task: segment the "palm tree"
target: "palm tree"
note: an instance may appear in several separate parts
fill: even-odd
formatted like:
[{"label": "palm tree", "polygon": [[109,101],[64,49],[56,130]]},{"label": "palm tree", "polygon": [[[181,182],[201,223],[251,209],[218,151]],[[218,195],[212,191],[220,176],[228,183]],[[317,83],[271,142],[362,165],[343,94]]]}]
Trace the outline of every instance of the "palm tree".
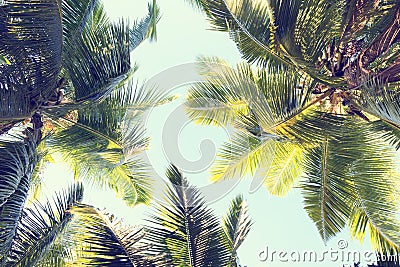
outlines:
[{"label": "palm tree", "polygon": [[85,177],[94,185],[111,188],[130,205],[148,202],[150,197],[150,182],[147,176],[146,165],[137,158],[137,154],[147,148],[149,139],[144,136],[143,126],[138,123],[140,112],[149,107],[163,103],[170,99],[158,93],[155,88],[145,88],[132,81],[132,75],[138,68],[131,63],[130,53],[147,38],[156,39],[156,24],[159,18],[159,10],[155,2],[150,4],[147,16],[130,26],[127,21],[111,22],[108,18],[100,1],[89,0],[83,1],[66,0],[62,1],[45,0],[32,3],[24,1],[3,1],[1,7],[2,24],[0,31],[2,38],[0,52],[7,60],[8,64],[1,64],[1,80],[0,133],[5,134],[13,128],[22,126],[27,129],[21,134],[31,135],[37,142],[41,141],[43,134],[55,133],[45,140],[50,153],[61,152],[75,168],[76,178]]},{"label": "palm tree", "polygon": [[347,225],[355,238],[364,239],[368,228],[373,247],[383,254],[392,250],[398,251],[400,244],[400,224],[398,216],[399,200],[399,176],[395,160],[396,150],[400,147],[399,82],[398,69],[400,65],[398,50],[400,5],[398,1],[282,1],[221,0],[213,1],[196,1],[206,13],[215,30],[229,32],[247,62],[232,68],[224,61],[214,58],[202,59],[199,65],[205,81],[196,84],[189,93],[187,108],[189,115],[198,122],[207,124],[224,123],[236,126],[239,132],[222,149],[212,172],[214,181],[256,173],[254,186],[263,183],[272,194],[283,196],[300,180],[305,209],[316,225],[323,240],[327,241]]}]

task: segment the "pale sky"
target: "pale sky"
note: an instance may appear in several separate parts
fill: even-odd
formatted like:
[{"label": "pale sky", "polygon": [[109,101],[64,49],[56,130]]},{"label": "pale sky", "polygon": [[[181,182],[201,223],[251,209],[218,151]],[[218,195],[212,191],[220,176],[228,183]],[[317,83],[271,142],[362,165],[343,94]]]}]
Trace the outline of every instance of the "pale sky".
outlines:
[{"label": "pale sky", "polygon": [[[360,245],[358,241],[353,242],[347,230],[329,242],[325,246],[314,224],[303,209],[302,199],[299,190],[292,190],[286,198],[271,197],[265,189],[261,188],[254,193],[249,193],[250,180],[243,180],[227,194],[210,204],[218,216],[224,215],[229,206],[229,202],[238,194],[243,194],[249,206],[249,212],[254,223],[249,235],[239,250],[239,255],[242,265],[251,267],[266,266],[276,267],[303,266],[311,267],[315,266],[340,267],[344,265],[341,261],[333,262],[327,260],[321,263],[306,262],[302,263],[271,261],[261,262],[258,258],[259,253],[268,245],[270,251],[275,250],[298,251],[313,250],[322,255],[323,251],[331,249],[338,250],[338,243],[341,239],[348,242],[348,250],[355,250],[364,251],[369,249],[368,244]],[[161,72],[178,65],[186,63],[193,63],[198,56],[217,56],[234,65],[241,61],[240,55],[234,44],[226,33],[210,31],[210,27],[204,16],[193,8],[183,0],[159,0],[162,17],[158,25],[158,41],[152,43],[146,42],[133,52],[133,60],[140,66],[136,76],[140,81],[148,80]],[[175,90],[182,95],[178,100],[152,111],[147,124],[148,134],[151,138],[151,147],[147,154],[158,174],[163,174],[172,158],[166,158],[163,149],[166,145],[162,138],[167,120],[174,111],[184,100],[187,87],[183,86]],[[224,141],[228,140],[229,130],[220,128],[199,126],[189,123],[182,130],[178,141],[181,154],[191,162],[201,158],[200,145],[213,145],[217,150]],[[131,208],[126,207],[122,201],[116,199],[114,193],[108,190],[93,190],[86,188],[85,201],[99,208],[106,208],[108,212],[122,218],[128,223],[141,224],[144,213],[149,211],[148,207],[142,206]],[[119,0],[104,0],[105,6],[111,17],[129,17],[132,21],[136,18],[143,16],[147,10],[147,1]],[[210,174],[207,169],[199,173],[185,173],[190,182],[203,188],[209,185]],[[65,166],[53,165],[46,170],[46,174],[50,177],[54,177]],[[54,189],[63,185],[49,181],[48,187]],[[207,189],[217,194],[222,191],[220,186],[214,189]]]}]

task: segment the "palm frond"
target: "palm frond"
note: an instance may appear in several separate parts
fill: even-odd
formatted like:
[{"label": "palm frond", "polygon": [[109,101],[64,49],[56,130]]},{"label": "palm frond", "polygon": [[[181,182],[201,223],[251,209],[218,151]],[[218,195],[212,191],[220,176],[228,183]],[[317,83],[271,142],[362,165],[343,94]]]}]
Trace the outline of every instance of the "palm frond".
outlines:
[{"label": "palm frond", "polygon": [[396,165],[394,161],[395,155],[394,150],[386,144],[367,128],[363,131],[359,131],[358,135],[364,139],[362,143],[363,145],[360,149],[364,154],[353,163],[351,174],[358,197],[355,215],[355,217],[352,221],[353,227],[353,233],[361,237],[365,234],[366,227],[370,229],[371,241],[373,248],[382,253],[388,252],[390,248],[394,248],[398,250],[400,247],[400,237],[399,233],[400,227],[400,222],[398,217],[399,209],[399,190],[398,175]]},{"label": "palm frond", "polygon": [[51,95],[56,86],[57,78],[61,65],[62,32],[61,19],[57,0],[49,0],[29,2],[18,0],[3,1],[5,3],[0,8],[0,53],[9,60],[10,64],[4,64],[0,65],[0,90],[2,100],[0,104],[0,115],[1,119],[18,120],[28,116],[38,107]]},{"label": "palm frond", "polygon": [[203,10],[202,1],[203,0],[186,0],[186,2],[187,2],[192,6],[197,9],[202,10]]},{"label": "palm frond", "polygon": [[400,33],[399,28],[400,8],[400,4],[396,1],[388,1],[384,7],[386,8],[386,14],[382,17],[374,24],[374,28],[369,31],[376,34],[368,37],[366,48],[362,53],[360,57],[360,62],[364,68],[368,68],[370,64],[383,54],[388,51],[393,44],[399,41]]},{"label": "palm frond", "polygon": [[365,145],[357,130],[360,130],[351,119],[345,122],[339,127],[331,128],[325,132],[325,139],[316,147],[309,149],[306,153],[303,165],[305,177],[301,182],[301,186],[304,198],[305,208],[311,218],[315,223],[319,231],[321,236],[325,242],[341,230],[346,224],[350,217],[354,204],[357,199],[356,189],[354,186],[354,182],[351,178],[351,174],[354,160],[355,161],[363,157],[362,147]]},{"label": "palm frond", "polygon": [[[251,62],[257,62],[264,63],[264,60],[268,59],[272,59],[282,63],[288,64],[290,63],[276,53],[272,51],[271,47],[273,43],[274,30],[273,23],[271,23],[271,11],[266,4],[259,2],[256,4],[250,1],[241,2],[236,4],[232,1],[217,0],[219,1],[200,1],[203,8],[212,24],[214,30],[225,31],[229,32],[232,38],[237,44],[245,59]],[[237,12],[242,19],[244,18],[248,19],[243,22],[236,17]],[[260,33],[255,37],[250,33]],[[236,15],[232,10],[235,5]]]},{"label": "palm frond", "polygon": [[369,30],[368,25],[373,25],[373,22],[382,18],[393,5],[394,1],[379,1],[347,0],[346,5],[345,11],[343,14],[342,30],[341,43],[346,44],[350,41],[358,38],[363,36]]},{"label": "palm frond", "polygon": [[71,211],[76,217],[73,226],[76,240],[81,248],[80,255],[74,261],[74,265],[95,266],[140,266],[149,267],[162,266],[163,258],[161,256],[157,257],[151,257],[144,255],[149,246],[142,241],[146,234],[141,228],[137,228],[126,225],[123,225],[122,221],[109,214],[87,205],[79,205]]},{"label": "palm frond", "polygon": [[400,149],[400,128],[396,125],[387,122],[379,121],[374,121],[376,122],[372,122],[371,127],[373,131],[377,132],[378,135],[387,142],[398,150]]},{"label": "palm frond", "polygon": [[22,215],[22,211],[26,201],[29,189],[32,174],[35,168],[36,163],[40,160],[36,152],[36,142],[31,138],[24,140],[17,136],[16,138],[2,139],[0,143],[0,159],[1,163],[0,176],[2,178],[0,182],[0,227],[2,230],[0,233],[0,262],[2,266],[5,263],[9,255],[13,240],[17,234],[17,227]]},{"label": "palm frond", "polygon": [[62,0],[62,15],[63,35],[65,43],[73,43],[81,35],[84,30],[87,23],[89,23],[92,18],[92,14],[97,6],[100,5],[100,1],[96,0],[84,0],[80,1],[74,0]]},{"label": "palm frond", "polygon": [[233,136],[229,142],[225,143],[217,155],[217,159],[214,164],[211,172],[212,174],[212,181],[217,181],[225,179],[232,179],[236,177],[242,177],[247,174],[254,174],[257,169],[262,166],[262,167],[267,168],[273,159],[275,148],[275,142],[272,140],[264,140],[250,134],[243,132],[239,132],[234,136]]},{"label": "palm frond", "polygon": [[72,207],[82,200],[83,194],[83,190],[82,185],[78,184],[71,187],[67,190],[57,195],[52,202],[48,202],[44,204],[38,202],[34,203],[32,207],[24,209],[22,216],[18,225],[18,229],[17,234],[13,240],[7,261],[6,266],[33,266],[42,259],[41,258],[47,254],[56,238],[61,234],[72,217],[69,211]]},{"label": "palm frond", "polygon": [[237,251],[248,234],[251,228],[252,222],[247,213],[247,207],[244,201],[242,196],[239,196],[232,200],[231,205],[227,214],[223,220],[223,225],[224,235],[223,239],[225,242],[230,253],[230,258],[229,262],[227,266],[232,267],[238,267],[237,258]]},{"label": "palm frond", "polygon": [[327,134],[329,136],[331,131],[337,132],[344,123],[346,117],[327,113],[316,111],[315,108],[311,108],[300,113],[281,121],[272,128],[265,130],[271,132],[297,143],[312,146],[313,143],[324,142]]},{"label": "palm frond", "polygon": [[[123,152],[123,148],[99,135],[93,130],[89,131],[85,128],[80,127],[75,125],[60,132],[51,137],[48,141],[49,150],[54,151],[61,152],[65,161],[69,163],[74,168],[77,179],[85,179],[91,184],[101,188],[107,187],[112,189],[116,192],[118,196],[124,199],[128,205],[134,205],[140,203],[147,203],[150,197],[150,182],[148,178],[148,173],[147,166],[134,155],[130,155],[129,160],[125,159]],[[139,144],[147,145],[147,141],[140,132],[140,128],[136,128],[136,142],[130,144],[140,151],[145,147],[140,147]]]},{"label": "palm frond", "polygon": [[306,154],[303,167],[306,176],[306,180],[301,182],[302,191],[304,199],[304,207],[310,217],[315,223],[322,238],[325,242],[338,233],[346,224],[351,214],[353,204],[356,198],[354,191],[354,186],[346,177],[347,173],[353,160],[357,159],[358,155],[354,155],[346,149],[344,145],[336,141],[327,138],[325,142],[318,147],[313,149]]},{"label": "palm frond", "polygon": [[266,187],[270,194],[278,196],[285,196],[296,183],[301,175],[304,155],[304,148],[298,145],[289,142],[283,143],[276,142],[274,149],[273,159],[270,165],[265,167],[264,178],[263,184]]},{"label": "palm frond", "polygon": [[[126,74],[131,70],[129,43],[129,28],[125,21],[116,24],[106,23],[100,24],[96,19],[93,24],[86,26],[81,36],[74,41],[76,43],[65,45],[63,60],[63,64],[74,87],[75,99],[79,101],[88,97],[100,94],[105,90],[109,88],[109,84],[114,80],[120,81],[126,78]],[[95,10],[93,16],[102,18],[105,15],[102,6]]]},{"label": "palm frond", "polygon": [[29,195],[28,201],[33,201],[39,199],[43,194],[44,181],[43,172],[46,167],[49,163],[54,163],[54,160],[52,156],[48,151],[45,145],[46,141],[42,141],[37,147],[37,152],[39,156],[40,159],[35,167],[34,171],[32,175],[29,191],[28,195]]},{"label": "palm frond", "polygon": [[400,106],[399,93],[398,93],[400,89],[399,85],[393,84],[389,84],[385,83],[381,80],[377,79],[372,79],[367,82],[365,82],[362,88],[361,96],[359,101],[364,110],[373,115],[395,126],[400,126]]},{"label": "palm frond", "polygon": [[148,148],[149,139],[145,136],[145,132],[140,122],[140,114],[147,109],[162,104],[170,99],[165,95],[158,93],[155,88],[139,87],[129,81],[128,85],[113,91],[103,102],[78,110],[77,122],[67,119],[59,119],[62,130],[50,138],[48,143],[53,151],[58,151],[63,153],[65,159],[75,167],[77,175],[85,178],[101,187],[107,186],[114,189],[118,195],[125,199],[129,205],[146,202],[150,199],[150,182],[146,164],[137,158],[137,154]]},{"label": "palm frond", "polygon": [[[366,221],[363,216],[368,215],[368,219],[374,224],[372,229],[376,227],[386,238],[391,237],[396,241],[392,243],[399,244],[396,239],[398,223],[392,213],[393,207],[397,207],[390,199],[395,198],[398,193],[398,188],[395,195],[391,188],[397,187],[395,182],[384,176],[395,169],[393,161],[394,155],[381,140],[375,138],[368,125],[364,124],[356,124],[350,120],[341,128],[345,130],[341,133],[334,133],[319,147],[312,149],[306,156],[304,167],[306,176],[302,184],[305,206],[310,216],[316,224],[324,240],[328,239],[337,233],[351,218],[354,235],[362,235],[353,229],[365,229]],[[376,236],[372,238],[377,242]],[[371,192],[378,192],[377,194]]]},{"label": "palm frond", "polygon": [[65,2],[65,13],[77,13],[78,18],[70,18],[72,14],[68,14],[66,20],[70,20],[70,24],[67,25],[67,31],[78,32],[70,38],[65,38],[63,61],[63,65],[73,86],[76,101],[81,101],[85,99],[95,98],[107,91],[111,92],[118,84],[119,87],[122,81],[129,80],[132,70],[132,66],[130,60],[130,52],[135,48],[146,38],[156,39],[156,25],[159,19],[159,9],[155,2],[149,5],[149,14],[142,20],[134,24],[132,29],[125,20],[121,20],[116,23],[110,22],[105,12],[102,4],[96,1],[86,1],[76,8],[74,6],[76,1],[70,0],[71,3]]},{"label": "palm frond", "polygon": [[[246,77],[246,73],[241,76],[224,61],[218,58],[200,58],[198,62],[199,72],[207,81],[197,83],[190,89],[186,103],[186,111],[191,119],[204,124],[224,124],[222,125],[232,124],[236,119],[237,115],[242,113],[247,115],[249,111],[249,104],[244,95],[248,91],[241,92],[240,89],[245,88],[245,84],[250,83],[251,77]],[[238,76],[235,81],[228,78],[232,77]],[[229,84],[224,84],[221,79]]]},{"label": "palm frond", "polygon": [[1,55],[0,56],[0,62],[1,66],[3,64],[8,64],[8,65],[12,63],[5,57]]},{"label": "palm frond", "polygon": [[152,224],[146,237],[152,245],[151,250],[153,253],[160,254],[164,253],[172,262],[174,266],[225,266],[229,257],[228,252],[221,241],[220,236],[222,230],[217,219],[212,213],[210,209],[205,206],[205,201],[200,195],[197,189],[189,185],[187,181],[175,166],[171,166],[167,171],[167,176],[171,184],[168,189],[166,203],[159,203],[156,207],[156,214],[150,217],[149,222]]},{"label": "palm frond", "polygon": [[157,33],[156,26],[160,18],[160,10],[155,0],[153,0],[153,3],[148,5],[148,12],[147,16],[139,21],[136,21],[133,26],[130,30],[129,35],[130,33],[130,50],[132,51],[137,47],[148,37],[151,41],[157,39]]},{"label": "palm frond", "polygon": [[[237,174],[241,177],[246,174],[254,174],[257,169],[262,168],[264,175],[267,170],[271,168],[271,172],[275,167],[279,170],[282,166],[274,165],[274,158],[275,152],[278,161],[283,151],[281,146],[300,146],[300,149],[309,148],[324,142],[326,135],[333,131],[338,134],[338,130],[344,121],[343,117],[331,115],[310,110],[284,120],[264,131],[260,128],[258,133],[253,132],[255,121],[246,121],[242,119],[241,123],[245,130],[240,132],[222,147],[218,155],[212,170],[213,178],[214,182],[221,179],[234,178]],[[296,161],[289,163],[296,164]],[[295,177],[290,178],[295,180]]]}]

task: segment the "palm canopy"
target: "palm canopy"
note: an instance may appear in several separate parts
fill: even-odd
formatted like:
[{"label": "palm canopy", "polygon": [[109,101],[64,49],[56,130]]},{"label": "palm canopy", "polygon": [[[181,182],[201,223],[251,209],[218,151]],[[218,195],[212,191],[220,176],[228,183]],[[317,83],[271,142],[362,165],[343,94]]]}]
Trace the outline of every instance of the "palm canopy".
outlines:
[{"label": "palm canopy", "polygon": [[398,1],[277,1],[229,0],[207,1],[195,1],[207,15],[214,29],[228,32],[237,45],[244,58],[251,64],[256,64],[258,68],[242,63],[235,70],[219,59],[201,59],[200,70],[206,81],[194,86],[189,95],[187,108],[189,116],[201,123],[215,122],[235,125],[239,131],[222,149],[212,172],[214,181],[248,173],[256,174],[255,182],[263,183],[272,194],[285,195],[298,181],[303,193],[305,208],[325,241],[337,233],[347,224],[354,236],[363,239],[367,228],[371,235],[373,246],[380,251],[398,250],[400,223],[397,219],[399,186],[395,161],[395,150],[399,148],[399,62],[398,50],[400,37],[399,24],[400,6]]},{"label": "palm canopy", "polygon": [[[52,152],[61,152],[66,160],[71,163],[75,170],[76,178],[83,177],[88,179],[90,183],[98,186],[111,188],[130,205],[148,202],[150,197],[150,183],[147,176],[145,164],[137,158],[137,154],[147,148],[148,140],[144,135],[144,129],[138,121],[140,113],[148,107],[164,103],[168,99],[158,93],[155,88],[145,88],[136,84],[132,80],[132,74],[136,71],[137,67],[131,64],[130,53],[147,38],[156,39],[156,24],[159,19],[159,10],[155,2],[149,4],[147,16],[130,26],[127,21],[111,22],[108,18],[101,3],[97,1],[65,1],[62,3],[63,11],[64,41],[63,70],[61,74],[64,86],[72,101],[59,105],[47,107],[45,113],[49,118],[56,119],[62,114],[68,114],[56,121],[56,134],[52,136],[47,144]],[[78,110],[71,113],[67,113],[72,110]]]},{"label": "palm canopy", "polygon": [[251,63],[256,63],[261,66],[265,66],[273,62],[293,67],[297,71],[310,77],[316,82],[312,89],[315,93],[326,92],[331,89],[345,105],[353,109],[361,109],[373,114],[388,123],[396,124],[398,105],[398,101],[389,101],[398,98],[397,94],[399,78],[398,73],[400,61],[398,56],[400,4],[396,1],[363,1],[359,0],[351,1],[286,1],[272,0],[264,1],[242,0],[220,0],[216,1],[194,1],[201,4],[215,30],[229,31],[231,37],[237,44],[244,58]]},{"label": "palm canopy", "polygon": [[[146,88],[132,81],[132,76],[138,67],[131,62],[130,53],[146,39],[156,40],[156,25],[159,19],[159,9],[154,0],[148,7],[148,15],[132,24],[125,20],[114,22],[108,18],[101,1],[49,0],[26,4],[22,1],[3,1],[2,26],[3,44],[1,53],[9,64],[0,65],[4,79],[2,86],[2,115],[0,127],[2,133],[9,131],[16,123],[30,117],[38,140],[48,128],[56,132],[46,143],[51,153],[60,152],[75,169],[76,178],[84,177],[93,185],[111,188],[130,205],[149,202],[150,196],[150,182],[146,171],[147,167],[136,155],[148,147],[148,139],[140,122],[140,113],[147,108],[164,103],[171,99],[158,93],[156,88]],[[20,35],[15,33],[16,26]],[[21,48],[27,51],[21,53]]]},{"label": "palm canopy", "polygon": [[[372,73],[388,77],[390,70],[395,75],[398,65],[397,57],[393,52],[397,49],[399,37],[398,26],[398,20],[400,13],[400,7],[398,2],[389,0],[377,1],[363,1],[359,0],[349,1],[290,1],[272,0],[264,1],[242,0],[220,0],[216,1],[194,1],[201,4],[208,17],[216,30],[229,31],[246,59],[263,64],[269,58],[287,64],[293,64],[328,86],[349,84],[356,85],[364,78]],[[351,76],[357,73],[361,74],[356,81]]]},{"label": "palm canopy", "polygon": [[397,143],[393,124],[387,124],[378,118],[366,113],[370,119],[366,121],[359,117],[350,116],[344,109],[333,106],[334,96],[333,89],[318,95],[313,95],[316,83],[314,79],[295,69],[272,62],[259,69],[245,63],[240,64],[235,68],[231,68],[223,60],[212,58],[203,58],[199,63],[199,69],[205,80],[194,85],[190,90],[186,108],[190,117],[200,123],[209,124],[219,123],[234,125],[238,131],[221,149],[212,171],[214,181],[252,174],[256,182],[264,184],[270,193],[283,197],[296,184],[302,189],[305,209],[316,225],[324,241],[328,240],[347,225],[355,237],[363,240],[368,229],[371,235],[372,245],[380,251],[398,250],[400,243],[398,214],[399,208],[399,189],[398,174],[395,158]]},{"label": "palm canopy", "polygon": [[167,171],[166,175],[170,182],[168,190],[166,194],[166,202],[156,204],[154,214],[150,217],[148,231],[146,238],[151,246],[149,251],[157,255],[162,254],[168,260],[167,265],[158,265],[161,266],[238,266],[237,250],[250,230],[251,222],[247,214],[247,209],[242,197],[238,197],[232,201],[231,207],[221,224],[206,205],[205,202],[198,189],[190,185],[186,179],[182,174],[175,166],[171,166]]}]

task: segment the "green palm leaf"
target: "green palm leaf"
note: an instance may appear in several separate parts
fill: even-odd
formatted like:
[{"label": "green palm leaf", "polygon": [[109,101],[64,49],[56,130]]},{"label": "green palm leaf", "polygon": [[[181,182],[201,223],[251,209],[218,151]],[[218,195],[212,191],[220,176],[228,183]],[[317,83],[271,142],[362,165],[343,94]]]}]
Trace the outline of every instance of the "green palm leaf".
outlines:
[{"label": "green palm leaf", "polygon": [[356,199],[354,185],[345,178],[353,160],[357,159],[357,155],[352,154],[353,151],[348,151],[343,143],[333,140],[327,138],[326,141],[306,154],[303,167],[306,176],[306,180],[301,182],[301,185],[304,198],[304,206],[311,219],[314,221],[322,238],[325,242],[338,233],[343,228],[350,217],[353,203]]},{"label": "green palm leaf", "polygon": [[261,166],[267,168],[272,161],[275,149],[275,144],[273,140],[262,140],[254,136],[244,132],[240,132],[233,136],[229,142],[225,143],[217,155],[217,159],[212,169],[212,181],[217,181],[225,179],[231,179],[237,177],[237,176],[242,177],[247,174],[254,174],[257,169]]},{"label": "green palm leaf", "polygon": [[339,35],[337,26],[341,21],[341,13],[343,9],[341,1],[289,1],[252,2],[248,0],[234,1],[219,0],[211,2],[207,1],[202,1],[205,10],[217,30],[229,31],[245,58],[250,62],[259,62],[263,65],[268,61],[278,62],[287,66],[295,65],[300,70],[304,71],[319,81],[329,84],[341,84],[343,80],[336,78],[329,78],[315,70],[314,61],[333,38]]},{"label": "green palm leaf", "polygon": [[[159,10],[154,0],[153,5],[149,5],[149,13],[146,18],[134,24],[133,29],[123,20],[117,23],[110,22],[105,13],[103,5],[97,1],[88,1],[78,4],[73,0],[64,3],[66,25],[64,31],[66,35],[64,47],[63,65],[73,86],[76,101],[96,99],[103,95],[107,95],[118,85],[129,77],[131,71],[130,52],[140,44],[146,37],[155,38],[155,30],[159,17]],[[79,14],[77,18],[71,18],[75,13]]]},{"label": "green palm leaf", "polygon": [[[380,140],[375,138],[374,132],[364,132],[364,145],[361,150],[365,154],[361,158],[355,161],[352,170],[352,176],[358,197],[354,221],[361,220],[365,222],[370,231],[372,247],[382,253],[388,253],[390,248],[397,250],[400,248],[400,221],[398,217],[399,209],[399,192],[398,173],[394,160],[395,154],[392,148]],[[365,228],[362,227],[353,232],[358,235],[364,235]]]},{"label": "green palm leaf", "polygon": [[228,66],[227,63],[217,58],[202,58],[199,63],[200,73],[206,81],[197,83],[189,92],[187,107],[188,114],[193,119],[199,119],[206,123],[212,122],[217,123],[224,124],[236,122],[238,116],[243,115],[248,116],[251,110],[254,114],[259,124],[264,128],[274,124],[280,119],[290,116],[295,113],[307,103],[311,88],[311,80],[301,76],[292,69],[287,68],[270,64],[263,69],[258,69],[254,70],[251,65],[243,63],[238,65],[235,69]]},{"label": "green palm leaf", "polygon": [[42,257],[46,255],[51,248],[53,243],[58,236],[62,234],[72,217],[69,211],[78,202],[82,200],[82,196],[83,190],[82,186],[78,184],[57,195],[53,202],[48,202],[44,204],[37,202],[30,208],[26,208],[23,213],[18,226],[17,234],[13,240],[6,264],[5,266],[33,266],[40,261]]},{"label": "green palm leaf", "polygon": [[374,128],[385,140],[387,140],[398,149],[400,144],[400,111],[399,98],[399,86],[395,84],[387,84],[375,79],[366,82],[362,88],[362,93],[360,98],[356,101],[364,110],[380,119],[380,121],[373,122]]},{"label": "green palm leaf", "polygon": [[[148,202],[150,195],[150,184],[147,173],[147,166],[136,157],[132,155],[126,163],[123,154],[123,149],[106,139],[82,128],[75,126],[62,131],[49,139],[48,144],[52,151],[58,151],[62,153],[65,161],[71,164],[75,171],[76,178],[80,179],[84,179],[91,184],[101,188],[107,187],[112,189],[116,192],[118,196],[124,199],[128,205],[134,205],[139,203]],[[138,132],[136,145],[139,146],[140,142],[147,144],[142,135]]]},{"label": "green palm leaf", "polygon": [[368,224],[371,232],[372,243],[381,245],[381,240],[385,240],[386,244],[399,245],[398,232],[397,206],[398,184],[391,177],[386,175],[395,169],[393,161],[394,155],[385,143],[376,138],[369,126],[362,124],[356,125],[350,121],[344,125],[344,134],[333,133],[320,147],[312,149],[307,155],[304,167],[306,176],[302,182],[303,194],[305,198],[305,207],[309,214],[316,224],[323,239],[327,240],[344,227],[346,223],[350,221],[353,235],[363,237]]},{"label": "green palm leaf", "polygon": [[231,205],[227,214],[223,220],[223,226],[224,234],[223,238],[230,253],[230,258],[228,266],[235,267],[239,266],[237,262],[237,251],[240,246],[246,237],[250,230],[252,223],[247,213],[247,207],[244,201],[242,196],[239,196],[232,200]]},{"label": "green palm leaf", "polygon": [[160,18],[160,10],[156,3],[156,0],[153,0],[152,4],[149,3],[148,8],[148,12],[147,16],[140,20],[135,22],[133,26],[130,30],[130,47],[131,51],[141,44],[147,37],[151,40],[157,40],[157,33],[156,26]]},{"label": "green palm leaf", "polygon": [[161,256],[155,257],[146,256],[145,253],[149,246],[142,241],[145,234],[143,229],[131,227],[122,224],[121,220],[116,219],[114,216],[98,210],[90,206],[84,205],[79,205],[73,209],[73,213],[76,217],[72,226],[75,233],[74,237],[79,244],[80,250],[78,257],[74,261],[73,265],[86,266],[140,266],[149,267],[162,266],[164,260]]},{"label": "green palm leaf", "polygon": [[371,126],[374,131],[378,133],[381,137],[383,139],[389,143],[397,149],[395,150],[399,150],[400,146],[400,130],[398,126],[393,124],[381,121],[374,121]]},{"label": "green palm leaf", "polygon": [[25,140],[20,140],[23,138],[11,138],[1,140],[0,145],[0,154],[1,166],[0,175],[2,178],[0,182],[0,227],[2,230],[0,233],[0,263],[4,265],[10,253],[13,241],[17,234],[17,227],[22,215],[22,211],[26,201],[30,185],[31,178],[36,164],[39,160],[39,156],[36,152],[36,144],[32,138]]},{"label": "green palm leaf", "polygon": [[396,84],[387,84],[380,81],[376,79],[373,79],[368,82],[364,83],[361,96],[359,100],[359,104],[363,107],[364,110],[386,122],[396,127],[400,127],[400,114],[399,107],[400,109],[399,92],[400,87]]},{"label": "green palm leaf", "polygon": [[[297,69],[303,71],[320,82],[330,86],[347,86],[344,77],[352,84],[360,82],[360,77],[364,74],[370,74],[370,65],[378,65],[375,61],[384,62],[383,66],[391,59],[396,60],[396,56],[391,57],[386,55],[393,53],[393,48],[398,49],[398,18],[400,10],[397,1],[363,1],[353,0],[345,1],[341,0],[333,1],[290,1],[274,0],[265,2],[246,0],[235,1],[229,0],[220,0],[216,1],[199,1],[215,29],[229,32],[231,37],[237,44],[244,58],[250,62],[256,62],[262,65],[269,61],[278,62],[287,66],[295,65]],[[398,81],[397,71],[399,67],[398,62],[386,70],[385,78]],[[361,43],[361,52],[356,55],[350,51],[352,44]],[[350,65],[351,69],[343,71],[346,64]]]},{"label": "green palm leaf", "polygon": [[302,168],[304,155],[304,148],[295,144],[287,142],[288,143],[280,143],[276,142],[274,149],[273,159],[270,165],[266,167],[265,175],[264,180],[264,186],[266,187],[270,194],[278,196],[284,196],[291,190],[298,180],[302,172]]},{"label": "green palm leaf", "polygon": [[148,221],[152,224],[149,229],[149,233],[146,237],[152,245],[151,250],[155,254],[163,253],[171,260],[174,266],[225,266],[229,258],[229,254],[225,247],[221,241],[221,228],[217,219],[212,213],[210,209],[205,206],[205,201],[200,195],[198,190],[189,184],[176,167],[171,166],[168,170],[166,174],[171,183],[168,189],[166,203],[157,204],[156,209],[157,214],[152,216]]}]

